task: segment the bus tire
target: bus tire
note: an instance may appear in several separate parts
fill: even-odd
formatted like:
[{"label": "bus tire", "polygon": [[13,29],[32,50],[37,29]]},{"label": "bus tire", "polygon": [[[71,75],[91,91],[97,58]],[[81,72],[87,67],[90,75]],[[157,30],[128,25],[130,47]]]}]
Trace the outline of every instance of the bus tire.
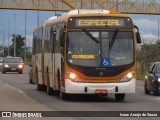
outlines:
[{"label": "bus tire", "polygon": [[47,82],[46,91],[48,95],[52,95],[53,91],[53,90],[50,86],[49,77],[49,73],[47,73]]},{"label": "bus tire", "polygon": [[119,102],[124,101],[125,95],[124,93],[120,94],[115,94],[115,98],[117,102]]},{"label": "bus tire", "polygon": [[44,90],[44,86],[40,84],[37,84],[37,90],[39,91],[43,91]]},{"label": "bus tire", "polygon": [[63,100],[67,100],[68,98],[68,94],[61,91],[60,92],[60,99]]},{"label": "bus tire", "polygon": [[37,85],[37,90],[39,91],[43,91],[44,90],[44,86],[40,84],[39,85],[38,77],[38,73],[36,72]]}]

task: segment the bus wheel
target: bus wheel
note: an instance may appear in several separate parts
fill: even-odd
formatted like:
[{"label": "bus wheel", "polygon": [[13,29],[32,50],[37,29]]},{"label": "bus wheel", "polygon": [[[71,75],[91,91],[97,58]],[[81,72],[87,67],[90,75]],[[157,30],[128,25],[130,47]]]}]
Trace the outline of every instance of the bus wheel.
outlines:
[{"label": "bus wheel", "polygon": [[60,92],[60,99],[63,100],[67,100],[68,98],[68,94],[61,91]]},{"label": "bus wheel", "polygon": [[48,95],[52,95],[53,91],[51,87],[50,86],[49,78],[49,74],[47,74],[47,87],[46,91]]},{"label": "bus wheel", "polygon": [[115,98],[117,102],[124,101],[125,95],[126,94],[115,94]]},{"label": "bus wheel", "polygon": [[36,74],[37,80],[37,90],[39,91],[43,91],[44,89],[44,85],[39,84],[38,79],[38,74]]},{"label": "bus wheel", "polygon": [[39,91],[43,91],[44,90],[44,86],[39,84],[37,84],[37,90]]}]

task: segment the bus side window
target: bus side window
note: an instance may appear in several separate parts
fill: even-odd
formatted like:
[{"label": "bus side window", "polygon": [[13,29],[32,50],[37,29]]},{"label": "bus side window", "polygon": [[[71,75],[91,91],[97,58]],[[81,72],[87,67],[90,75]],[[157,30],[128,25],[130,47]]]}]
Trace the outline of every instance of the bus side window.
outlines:
[{"label": "bus side window", "polygon": [[37,32],[36,30],[33,34],[33,38],[32,45],[33,46],[32,49],[32,53],[33,55],[36,54],[36,48],[37,36]]},{"label": "bus side window", "polygon": [[54,37],[54,28],[53,24],[50,28],[50,52],[54,52],[54,42],[55,38]]},{"label": "bus side window", "polygon": [[60,45],[60,25],[56,25],[56,34],[55,47],[55,52],[60,53],[61,52]]}]

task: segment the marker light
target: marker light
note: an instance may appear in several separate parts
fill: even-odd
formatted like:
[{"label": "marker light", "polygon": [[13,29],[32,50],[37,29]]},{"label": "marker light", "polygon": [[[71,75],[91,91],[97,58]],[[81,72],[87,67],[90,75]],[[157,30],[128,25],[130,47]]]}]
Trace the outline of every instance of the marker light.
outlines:
[{"label": "marker light", "polygon": [[132,79],[135,73],[135,71],[131,71],[133,72],[130,72],[121,79],[120,82],[126,82]]},{"label": "marker light", "polygon": [[6,68],[10,66],[7,64],[5,64],[4,67],[6,67]]},{"label": "marker light", "polygon": [[23,68],[23,65],[19,65],[18,68]]}]

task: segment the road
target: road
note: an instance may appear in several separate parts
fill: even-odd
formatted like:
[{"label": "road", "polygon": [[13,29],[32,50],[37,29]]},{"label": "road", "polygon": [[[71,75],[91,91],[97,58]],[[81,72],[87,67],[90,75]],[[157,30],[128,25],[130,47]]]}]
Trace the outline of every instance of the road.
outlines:
[{"label": "road", "polygon": [[[75,96],[66,101],[60,100],[58,96],[49,96],[44,92],[40,92],[36,90],[36,85],[30,84],[29,83],[29,75],[28,77],[29,68],[27,65],[24,70],[24,74],[18,74],[14,73],[4,74],[0,73],[0,95],[1,93],[0,101],[4,104],[0,104],[0,111],[4,110],[7,111],[15,110],[16,111],[160,111],[160,96],[153,96],[152,94],[148,95],[144,94],[143,85],[143,81],[141,81],[137,80],[136,85],[136,93],[132,94],[127,94],[124,102],[116,102],[114,96],[115,95],[101,96]],[[74,119],[83,120],[106,120],[106,118],[104,117],[97,118],[95,117],[77,117],[75,118],[71,117],[67,117],[69,118],[64,118],[65,120],[69,119],[74,120]],[[125,117],[120,117],[119,119],[126,120],[131,119],[136,119],[135,117],[123,118]],[[151,118],[146,117],[142,117],[138,119],[150,120]],[[158,118],[152,117],[153,120],[153,118],[158,120]],[[118,119],[116,118],[112,117],[112,119]]]}]

